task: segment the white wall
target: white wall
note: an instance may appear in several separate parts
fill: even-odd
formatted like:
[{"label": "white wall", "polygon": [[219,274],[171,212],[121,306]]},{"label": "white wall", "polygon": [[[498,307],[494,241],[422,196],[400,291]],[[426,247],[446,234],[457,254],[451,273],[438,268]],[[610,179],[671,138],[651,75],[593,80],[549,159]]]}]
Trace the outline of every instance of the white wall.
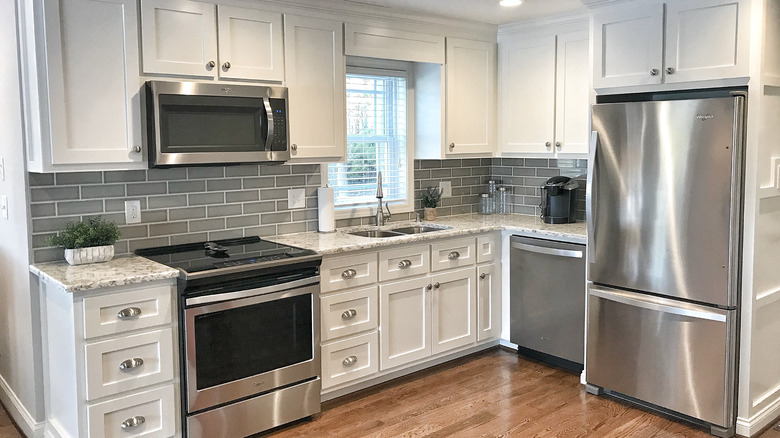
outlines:
[{"label": "white wall", "polygon": [[42,378],[40,360],[40,328],[37,297],[31,293],[29,270],[28,215],[25,160],[22,124],[19,73],[19,63],[9,61],[18,59],[17,50],[16,17],[15,1],[0,1],[0,56],[5,62],[0,63],[0,146],[0,156],[5,162],[5,180],[0,179],[0,196],[7,196],[9,219],[0,218],[0,399],[23,430],[29,436],[36,435],[35,425],[43,420]]}]

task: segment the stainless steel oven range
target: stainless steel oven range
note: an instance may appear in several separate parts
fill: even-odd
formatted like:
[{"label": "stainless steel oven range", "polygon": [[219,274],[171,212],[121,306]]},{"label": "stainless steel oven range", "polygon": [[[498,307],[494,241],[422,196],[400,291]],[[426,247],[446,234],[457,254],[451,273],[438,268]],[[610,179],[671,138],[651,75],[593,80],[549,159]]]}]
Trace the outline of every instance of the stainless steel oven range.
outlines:
[{"label": "stainless steel oven range", "polygon": [[276,244],[253,237],[139,250],[137,254],[179,269],[179,304],[182,407],[184,436],[190,438],[241,438],[320,412],[319,289],[319,266],[322,258],[312,251]]}]

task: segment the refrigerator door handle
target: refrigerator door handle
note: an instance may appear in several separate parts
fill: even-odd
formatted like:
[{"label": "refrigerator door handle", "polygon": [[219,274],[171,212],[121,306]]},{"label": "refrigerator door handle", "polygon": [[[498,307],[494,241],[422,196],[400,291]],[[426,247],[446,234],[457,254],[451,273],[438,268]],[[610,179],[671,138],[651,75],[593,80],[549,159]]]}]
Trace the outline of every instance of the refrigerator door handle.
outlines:
[{"label": "refrigerator door handle", "polygon": [[560,249],[544,247],[522,243],[512,242],[510,247],[517,249],[537,253],[548,255],[565,257],[576,258],[583,258],[583,252],[581,251]]},{"label": "refrigerator door handle", "polygon": [[598,131],[592,131],[590,142],[588,162],[589,171],[587,175],[586,188],[586,229],[588,241],[587,249],[588,253],[588,263],[595,263],[595,220],[594,216],[595,210],[595,201],[593,195],[593,191],[594,175],[596,171],[596,153],[598,145]]},{"label": "refrigerator door handle", "polygon": [[650,310],[693,318],[722,322],[726,322],[728,310],[714,309],[683,302],[678,302],[666,299],[624,291],[600,289],[591,285],[589,288],[589,295],[612,301]]}]

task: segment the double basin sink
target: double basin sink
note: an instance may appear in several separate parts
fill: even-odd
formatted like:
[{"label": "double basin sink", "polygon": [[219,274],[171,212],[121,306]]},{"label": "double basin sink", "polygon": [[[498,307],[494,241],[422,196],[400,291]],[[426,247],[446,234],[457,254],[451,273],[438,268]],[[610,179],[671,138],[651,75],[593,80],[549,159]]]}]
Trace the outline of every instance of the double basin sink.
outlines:
[{"label": "double basin sink", "polygon": [[387,238],[408,235],[425,233],[445,230],[451,227],[434,227],[418,225],[416,226],[409,226],[397,228],[389,230],[367,230],[350,232],[348,234],[357,236],[373,238]]}]

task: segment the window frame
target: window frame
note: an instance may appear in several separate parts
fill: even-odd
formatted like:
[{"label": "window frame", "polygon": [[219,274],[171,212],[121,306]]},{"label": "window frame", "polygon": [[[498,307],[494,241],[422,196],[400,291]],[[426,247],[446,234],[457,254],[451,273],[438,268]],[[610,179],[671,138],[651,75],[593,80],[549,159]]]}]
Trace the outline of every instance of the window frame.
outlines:
[{"label": "window frame", "polygon": [[[406,77],[406,83],[406,176],[407,184],[405,201],[388,202],[392,214],[413,212],[415,204],[414,169],[414,91],[414,72],[412,63],[408,62],[380,59],[364,58],[347,56],[346,74],[361,74],[387,76]],[[371,204],[365,204],[354,206],[335,207],[335,219],[351,219],[367,217],[373,217],[376,213],[376,200]],[[328,176],[328,163],[321,164],[323,185],[327,185],[329,181]],[[338,163],[346,163],[346,153],[343,159]],[[346,100],[346,93],[343,98]]]}]

